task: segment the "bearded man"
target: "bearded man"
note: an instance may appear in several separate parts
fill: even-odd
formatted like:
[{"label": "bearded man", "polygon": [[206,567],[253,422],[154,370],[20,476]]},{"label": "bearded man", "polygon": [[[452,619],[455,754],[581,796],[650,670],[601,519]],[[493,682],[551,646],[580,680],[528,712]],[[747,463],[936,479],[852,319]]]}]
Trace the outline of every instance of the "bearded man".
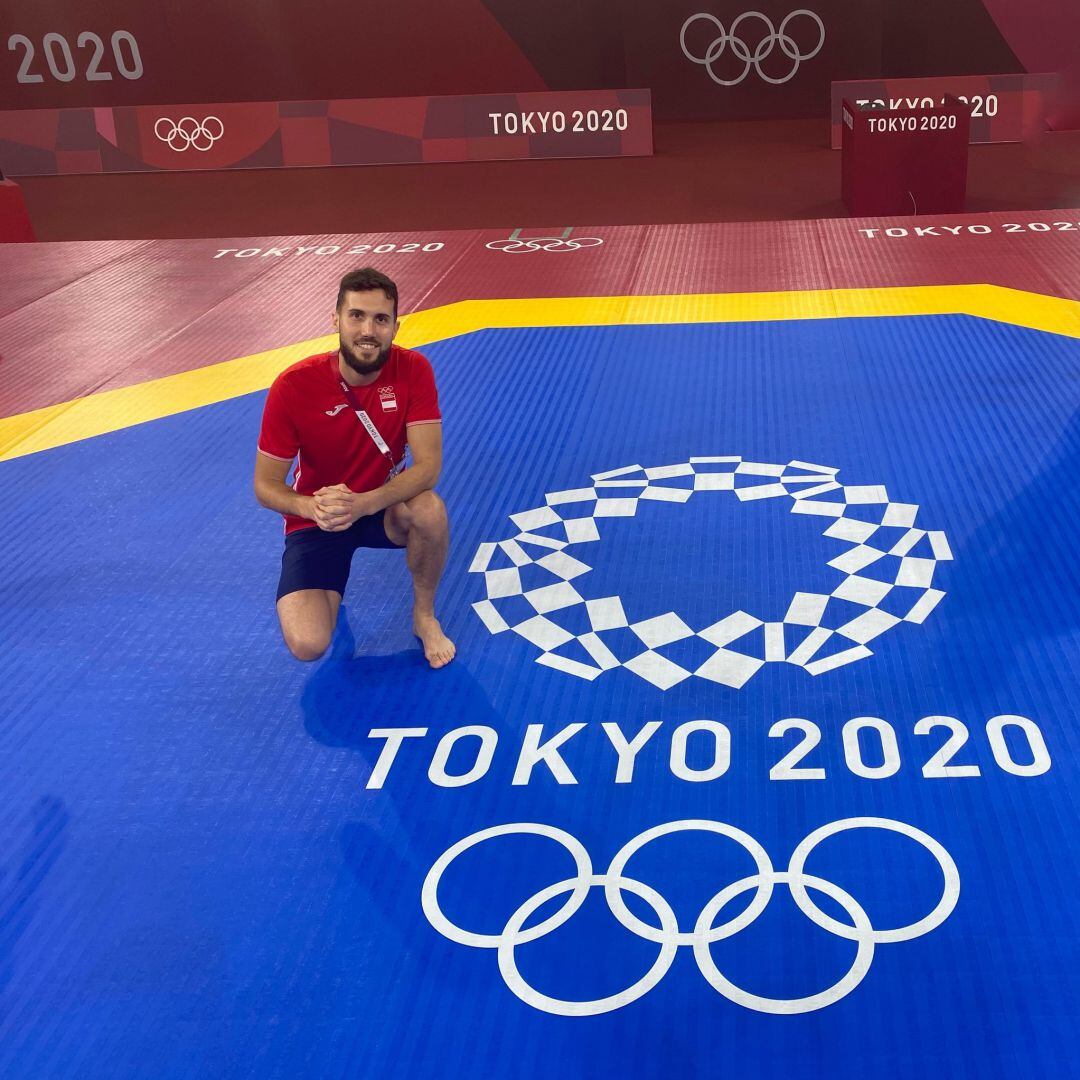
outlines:
[{"label": "bearded man", "polygon": [[[287,368],[274,380],[265,403],[255,465],[254,490],[260,504],[285,516],[285,546],[277,595],[277,612],[285,642],[296,659],[311,661],[323,655],[331,640],[356,548],[404,548],[413,586],[413,629],[432,668],[444,667],[456,655],[436,616],[433,603],[448,551],[449,531],[445,506],[433,489],[442,468],[441,418],[433,372],[425,356],[392,343],[398,331],[398,289],[393,281],[372,267],[347,273],[340,283],[332,326],[339,332],[339,350],[310,357]],[[294,460],[297,464],[291,487],[286,481]],[[413,462],[405,468],[406,446]]]}]

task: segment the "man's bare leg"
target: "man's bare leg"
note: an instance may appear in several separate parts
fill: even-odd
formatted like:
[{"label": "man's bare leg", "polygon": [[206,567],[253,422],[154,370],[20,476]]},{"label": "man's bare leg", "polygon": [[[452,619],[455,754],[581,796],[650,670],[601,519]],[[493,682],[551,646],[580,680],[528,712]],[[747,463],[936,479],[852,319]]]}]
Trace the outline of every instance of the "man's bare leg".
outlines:
[{"label": "man's bare leg", "polygon": [[432,491],[425,491],[407,501],[388,508],[385,518],[386,533],[392,541],[406,546],[408,567],[412,576],[414,593],[413,618],[414,632],[421,642],[427,659],[432,668],[441,668],[453,659],[457,649],[443,631],[435,615],[434,606],[435,594],[445,564],[449,541],[448,519],[443,501]]},{"label": "man's bare leg", "polygon": [[289,649],[296,658],[303,661],[313,661],[319,659],[328,647],[334,631],[342,598],[335,590],[305,589],[288,593],[277,602],[277,611],[284,639]]}]

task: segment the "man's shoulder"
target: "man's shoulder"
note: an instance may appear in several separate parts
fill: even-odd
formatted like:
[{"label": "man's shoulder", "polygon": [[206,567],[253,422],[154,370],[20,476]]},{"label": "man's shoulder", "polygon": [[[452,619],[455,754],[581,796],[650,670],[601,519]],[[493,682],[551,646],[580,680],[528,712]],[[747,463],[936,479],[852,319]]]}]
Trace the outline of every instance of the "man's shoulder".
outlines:
[{"label": "man's shoulder", "polygon": [[287,388],[291,389],[302,388],[320,380],[324,377],[324,369],[333,353],[320,353],[305,358],[292,364],[280,372],[273,381],[273,386],[277,389]]},{"label": "man's shoulder", "polygon": [[395,343],[392,347],[400,370],[409,374],[418,370],[425,371],[431,371],[431,363],[424,354],[418,351],[400,346]]}]

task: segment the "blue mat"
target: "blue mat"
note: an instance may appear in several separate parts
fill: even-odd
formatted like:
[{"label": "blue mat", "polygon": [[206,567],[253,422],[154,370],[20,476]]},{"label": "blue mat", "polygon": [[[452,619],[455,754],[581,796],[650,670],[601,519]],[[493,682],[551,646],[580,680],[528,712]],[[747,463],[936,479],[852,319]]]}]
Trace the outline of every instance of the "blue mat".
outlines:
[{"label": "blue mat", "polygon": [[[454,538],[440,606],[460,656],[447,671],[429,672],[409,631],[408,574],[396,552],[359,553],[330,655],[314,666],[295,663],[281,644],[273,608],[281,523],[253,503],[250,480],[261,393],[2,464],[8,571],[0,588],[3,814],[0,820],[0,1073],[7,1077],[586,1076],[1062,1076],[1075,1071],[1077,987],[1078,501],[1077,341],[952,315],[752,324],[488,331],[430,346],[446,416],[444,481]],[[894,585],[903,558],[922,585],[896,585],[875,608],[894,617],[859,657],[816,675],[788,658],[818,623],[791,621],[793,596],[828,596],[849,573],[828,565],[859,542],[824,533],[842,520],[878,526],[871,544],[920,543],[855,574]],[[544,618],[574,638],[553,650],[597,672],[547,666],[543,648],[513,628],[542,613],[524,593],[546,587],[536,561],[554,551],[590,567],[565,579],[583,602],[553,607]],[[740,611],[757,621],[729,649],[758,663],[738,688],[699,673],[726,638],[709,628]],[[758,499],[737,492],[799,475],[840,484],[811,498],[837,509],[801,513],[791,492]],[[649,650],[689,674],[664,687],[633,668]],[[594,496],[554,503],[559,521],[510,517],[547,506],[546,495],[592,488]],[[919,621],[904,621],[931,571],[939,602]],[[887,505],[919,507],[916,526],[881,523]],[[598,538],[565,543],[568,518],[596,522]],[[597,499],[638,498],[631,515],[603,517]],[[831,596],[834,628],[868,607]],[[619,596],[626,619],[609,627],[610,606],[584,603]],[[524,530],[550,543],[501,548]],[[689,494],[637,498],[646,485]]]}]

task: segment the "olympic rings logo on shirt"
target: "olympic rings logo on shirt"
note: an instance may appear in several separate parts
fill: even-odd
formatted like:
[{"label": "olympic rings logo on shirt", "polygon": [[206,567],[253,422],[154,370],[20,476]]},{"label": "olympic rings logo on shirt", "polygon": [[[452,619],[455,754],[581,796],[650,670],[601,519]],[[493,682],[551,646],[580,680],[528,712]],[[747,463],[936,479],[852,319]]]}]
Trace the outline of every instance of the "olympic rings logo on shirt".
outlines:
[{"label": "olympic rings logo on shirt", "polygon": [[155,136],[177,152],[182,152],[190,148],[203,152],[209,151],[212,147],[224,134],[224,126],[220,118],[211,115],[201,121],[189,116],[182,117],[178,122],[164,116],[155,121],[154,130]]},{"label": "olympic rings logo on shirt", "polygon": [[[562,1016],[591,1016],[613,1011],[643,997],[666,975],[680,946],[691,947],[701,974],[717,992],[733,1002],[754,1011],[788,1016],[821,1009],[842,999],[859,985],[869,970],[876,945],[913,940],[940,926],[954,910],[960,891],[959,873],[953,858],[937,840],[909,824],[888,818],[852,817],[816,828],[797,845],[784,872],[776,871],[762,845],[747,833],[727,823],[695,819],[670,822],[645,830],[622,847],[603,874],[595,874],[588,852],[576,837],[551,825],[525,822],[501,825],[478,831],[452,845],[433,865],[422,886],[422,908],[431,926],[447,939],[470,947],[497,950],[498,968],[509,989],[521,1000],[538,1010]],[[735,985],[717,968],[710,946],[747,928],[767,907],[777,884],[786,886],[799,909],[820,929],[856,943],[856,956],[848,972],[828,989],[804,997],[784,999],[761,997]],[[570,921],[594,887],[602,887],[608,905],[616,920],[634,935],[661,946],[650,970],[629,988],[596,1000],[567,1000],[546,995],[527,983],[517,965],[515,949],[544,937]],[[941,898],[927,915],[907,925],[891,929],[876,929],[864,909],[853,896],[832,882],[805,872],[806,859],[824,840],[853,829],[878,829],[898,833],[919,843],[935,857],[945,878]],[[450,920],[439,905],[438,888],[444,873],[460,854],[490,839],[523,834],[545,837],[565,847],[575,862],[576,874],[537,891],[510,914],[501,933],[485,934],[466,930]],[[757,872],[723,887],[704,905],[691,930],[682,929],[670,904],[656,889],[624,873],[629,860],[650,842],[678,832],[707,832],[727,837],[743,847],[752,857]],[[642,921],[627,908],[622,892],[631,892],[653,908],[660,926]],[[811,890],[829,897],[849,915],[850,925],[827,915],[810,897]],[[751,903],[735,917],[717,924],[717,918],[732,900],[754,889]],[[536,925],[525,928],[530,917],[550,900],[569,893],[562,907]]]},{"label": "olympic rings logo on shirt", "polygon": [[[680,44],[683,54],[694,63],[704,66],[712,80],[722,86],[734,86],[742,82],[753,68],[764,81],[776,85],[790,81],[798,71],[801,62],[815,57],[824,45],[826,34],[823,22],[817,14],[807,9],[798,9],[786,15],[777,30],[767,15],[757,11],[744,12],[733,21],[729,32],[717,17],[709,13],[698,13],[687,19],[682,26],[680,33]],[[788,24],[800,15],[814,20],[818,28],[818,42],[809,52],[802,52],[791,35],[787,33]],[[718,35],[707,48],[704,56],[694,55],[686,45],[687,30],[700,19],[716,27]],[[776,45],[792,62],[791,71],[782,77],[773,78],[762,69],[761,62],[771,55]],[[725,79],[718,76],[711,65],[724,54],[729,45],[735,57],[745,65],[742,72],[732,79]],[[746,41],[736,33],[740,26],[746,19],[757,19],[765,24],[767,31],[752,52]]]}]

